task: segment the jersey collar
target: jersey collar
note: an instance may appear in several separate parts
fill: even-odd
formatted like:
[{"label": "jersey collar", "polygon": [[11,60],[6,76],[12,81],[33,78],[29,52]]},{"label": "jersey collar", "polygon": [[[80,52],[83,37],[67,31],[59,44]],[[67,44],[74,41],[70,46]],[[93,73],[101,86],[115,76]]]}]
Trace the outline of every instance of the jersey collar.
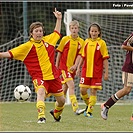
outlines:
[{"label": "jersey collar", "polygon": [[31,41],[37,43],[41,43],[42,40],[36,41],[37,40],[33,40],[35,39],[31,37],[30,40]]}]

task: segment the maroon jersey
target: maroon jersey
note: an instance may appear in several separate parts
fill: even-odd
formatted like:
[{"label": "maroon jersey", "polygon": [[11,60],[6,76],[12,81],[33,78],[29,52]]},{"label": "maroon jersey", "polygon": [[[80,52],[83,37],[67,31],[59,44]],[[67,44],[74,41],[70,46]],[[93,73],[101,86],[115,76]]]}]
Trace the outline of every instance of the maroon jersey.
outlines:
[{"label": "maroon jersey", "polygon": [[[133,51],[128,51],[127,49],[125,61],[122,68],[122,71],[130,73],[133,73]],[[126,45],[124,46],[131,45],[129,46],[133,47],[133,44],[127,44],[127,42],[129,39],[122,44],[122,45]],[[132,33],[131,35],[133,35]]]}]

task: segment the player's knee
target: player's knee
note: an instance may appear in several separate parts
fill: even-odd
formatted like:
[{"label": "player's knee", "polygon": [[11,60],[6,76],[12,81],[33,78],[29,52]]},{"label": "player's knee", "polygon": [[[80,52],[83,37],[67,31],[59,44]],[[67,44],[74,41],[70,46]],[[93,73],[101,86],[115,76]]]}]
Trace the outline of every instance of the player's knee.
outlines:
[{"label": "player's knee", "polygon": [[38,97],[39,96],[43,96],[44,97],[45,92],[43,88],[39,88],[37,92]]},{"label": "player's knee", "polygon": [[131,91],[131,87],[128,87],[124,88],[125,95],[128,95]]},{"label": "player's knee", "polygon": [[65,102],[65,98],[63,97],[61,97],[61,98],[57,100],[59,106],[64,106]]},{"label": "player's knee", "polygon": [[83,95],[87,94],[87,89],[85,88],[80,88],[80,93]]}]

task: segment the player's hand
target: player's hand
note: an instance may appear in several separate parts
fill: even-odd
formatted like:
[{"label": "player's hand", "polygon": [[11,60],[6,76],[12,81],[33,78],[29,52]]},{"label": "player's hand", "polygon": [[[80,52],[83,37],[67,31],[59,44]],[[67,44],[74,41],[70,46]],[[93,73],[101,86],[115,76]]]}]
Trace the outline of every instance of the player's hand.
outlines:
[{"label": "player's hand", "polygon": [[77,68],[76,65],[74,65],[70,67],[70,71],[74,72]]},{"label": "player's hand", "polygon": [[62,19],[62,13],[58,11],[57,11],[56,7],[54,12],[53,12],[56,18],[58,19]]},{"label": "player's hand", "polygon": [[76,76],[80,77],[81,76],[81,72],[80,69],[77,69],[76,72]]}]

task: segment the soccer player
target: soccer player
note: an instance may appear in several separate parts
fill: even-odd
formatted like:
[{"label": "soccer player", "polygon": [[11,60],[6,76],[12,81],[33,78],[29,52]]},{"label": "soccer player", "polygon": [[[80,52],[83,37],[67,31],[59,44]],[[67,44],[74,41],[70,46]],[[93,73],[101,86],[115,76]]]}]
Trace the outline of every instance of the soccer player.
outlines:
[{"label": "soccer player", "polygon": [[57,11],[55,7],[55,9],[54,14],[57,19],[56,21],[56,25],[53,33],[50,34],[46,36],[44,36],[44,32],[45,33],[43,24],[40,22],[35,22],[30,25],[29,33],[30,35],[30,39],[26,43],[22,44],[17,47],[10,50],[6,52],[0,52],[0,58],[9,58],[19,60],[23,62],[26,66],[28,71],[32,78],[33,83],[35,88],[35,92],[37,93],[37,101],[36,105],[38,112],[38,123],[44,123],[46,122],[45,109],[46,107],[44,102],[45,98],[51,94],[55,96],[56,100],[55,105],[55,109],[50,111],[51,115],[54,117],[55,121],[60,121],[62,112],[64,108],[65,100],[63,92],[62,87],[61,81],[59,77],[59,72],[56,67],[55,64],[54,59],[55,55],[55,46],[57,42],[60,38],[60,32],[61,26],[62,16],[61,12]]},{"label": "soccer player", "polygon": [[[85,45],[80,62],[77,68],[76,74],[79,75],[80,75],[80,70],[82,65],[81,77],[79,87],[80,85],[80,88],[81,96],[84,101],[86,105],[86,109],[84,112],[84,116],[91,118],[93,117],[93,110],[97,100],[97,90],[101,90],[102,88],[102,77],[104,73],[104,79],[107,80],[108,80],[108,60],[109,56],[107,48],[105,41],[101,38],[101,34],[102,35],[100,26],[96,23],[92,23],[89,28],[88,31],[89,36],[85,41]],[[88,89],[90,89],[90,94],[88,93]]]},{"label": "soccer player", "polygon": [[[122,47],[122,49],[126,50],[127,54],[126,55],[125,61],[122,68],[122,75],[123,85],[124,85],[122,89],[117,91],[116,93],[109,98],[106,102],[101,105],[101,115],[104,120],[107,120],[108,116],[108,112],[109,110],[118,100],[126,95],[128,95],[130,93],[133,86],[133,62],[132,58],[133,52],[133,32],[123,43],[121,47]],[[133,119],[131,116],[131,120]]]},{"label": "soccer player", "polygon": [[69,27],[71,33],[72,34],[68,36],[64,36],[61,40],[59,46],[57,47],[58,55],[57,53],[56,64],[57,68],[61,71],[62,75],[62,87],[64,91],[64,93],[65,97],[68,89],[69,87],[69,96],[71,103],[73,111],[75,114],[80,115],[82,112],[83,114],[84,108],[83,110],[79,109],[78,103],[77,100],[75,93],[74,78],[76,73],[75,73],[77,66],[78,65],[82,49],[83,49],[84,41],[82,38],[80,38],[78,34],[79,30],[79,22],[76,20],[70,22]]}]

